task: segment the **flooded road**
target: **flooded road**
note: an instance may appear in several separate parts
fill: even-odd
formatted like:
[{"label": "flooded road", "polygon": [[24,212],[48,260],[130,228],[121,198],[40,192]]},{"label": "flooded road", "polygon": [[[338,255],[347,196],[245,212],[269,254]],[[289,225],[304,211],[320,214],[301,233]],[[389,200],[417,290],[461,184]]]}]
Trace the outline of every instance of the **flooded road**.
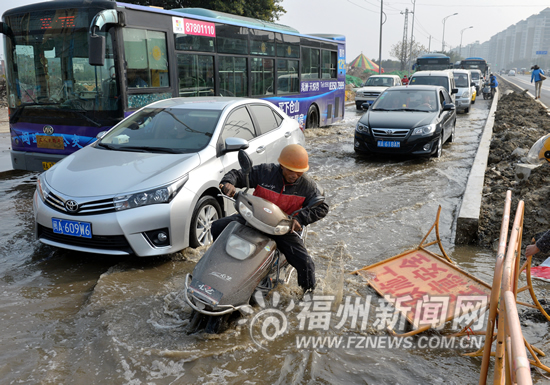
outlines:
[{"label": "flooded road", "polygon": [[[242,318],[221,335],[187,334],[190,310],[183,300],[181,291],[186,274],[191,272],[204,250],[186,250],[180,255],[148,259],[118,258],[59,250],[42,245],[33,240],[32,200],[37,174],[12,171],[0,175],[0,209],[3,213],[0,229],[0,324],[3,332],[0,336],[0,383],[145,384],[275,384],[302,383],[433,384],[477,384],[481,359],[464,357],[460,354],[477,349],[457,349],[367,348],[357,345],[334,347],[298,347],[298,339],[305,335],[346,337],[386,335],[370,322],[364,330],[350,325],[339,326],[335,311],[328,330],[313,328],[305,332],[300,290],[295,282],[278,288],[271,301],[255,309],[256,313]],[[318,284],[315,294],[330,297],[334,306],[349,296],[372,297],[369,320],[374,319],[379,297],[358,277],[349,272],[416,247],[433,223],[441,204],[440,232],[447,254],[464,269],[490,284],[494,265],[494,252],[474,247],[458,247],[453,244],[455,220],[488,109],[487,101],[478,100],[469,114],[458,114],[455,143],[445,145],[441,159],[358,157],[353,151],[353,131],[361,114],[348,106],[345,121],[337,125],[305,132],[311,167],[309,174],[324,187],[331,210],[326,218],[310,227],[307,244],[316,264]],[[286,333],[258,347],[254,341],[259,323],[254,323],[258,309],[280,308],[288,322]],[[527,339],[541,349],[549,351],[548,324],[526,321],[524,332]],[[535,383],[544,383],[538,374],[534,374]]]}]

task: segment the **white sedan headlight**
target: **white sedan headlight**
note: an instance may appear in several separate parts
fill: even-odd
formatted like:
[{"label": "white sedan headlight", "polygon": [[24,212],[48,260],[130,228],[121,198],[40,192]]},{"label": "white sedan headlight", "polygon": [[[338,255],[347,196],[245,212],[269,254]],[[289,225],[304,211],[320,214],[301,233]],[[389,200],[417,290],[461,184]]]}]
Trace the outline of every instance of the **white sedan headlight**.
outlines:
[{"label": "white sedan headlight", "polygon": [[429,125],[423,126],[415,128],[412,135],[428,136],[434,133],[436,129],[436,125],[435,124],[431,124]]},{"label": "white sedan headlight", "polygon": [[45,201],[47,197],[50,193],[50,191],[45,180],[45,173],[43,173],[38,177],[37,182],[37,190],[39,194],[42,201]]},{"label": "white sedan headlight", "polygon": [[168,203],[173,199],[189,178],[187,174],[184,177],[168,185],[145,191],[119,196],[114,198],[114,202],[115,210],[119,211],[153,204]]}]

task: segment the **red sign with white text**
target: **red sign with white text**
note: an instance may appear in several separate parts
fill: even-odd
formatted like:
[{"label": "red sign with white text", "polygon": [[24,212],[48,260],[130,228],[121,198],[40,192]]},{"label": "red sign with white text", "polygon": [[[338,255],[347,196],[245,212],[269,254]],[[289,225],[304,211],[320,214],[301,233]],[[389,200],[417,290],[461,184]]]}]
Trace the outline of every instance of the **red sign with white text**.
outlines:
[{"label": "red sign with white text", "polygon": [[202,21],[186,19],[183,19],[184,23],[184,33],[188,35],[207,36],[212,37],[216,37],[215,25],[216,24]]}]

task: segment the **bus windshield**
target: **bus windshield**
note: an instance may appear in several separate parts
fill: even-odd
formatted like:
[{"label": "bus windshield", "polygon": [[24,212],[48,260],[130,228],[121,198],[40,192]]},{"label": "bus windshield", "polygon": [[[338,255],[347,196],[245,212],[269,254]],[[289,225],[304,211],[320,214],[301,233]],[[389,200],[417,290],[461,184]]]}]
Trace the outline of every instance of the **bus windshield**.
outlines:
[{"label": "bus windshield", "polygon": [[118,108],[116,103],[117,87],[114,77],[114,63],[111,39],[106,37],[106,65],[102,67],[93,67],[88,64],[88,30],[90,16],[88,11],[81,9],[60,9],[26,13],[6,17],[6,21],[12,32],[6,40],[7,46],[7,67],[9,83],[9,91],[8,100],[10,107],[46,105],[50,108],[58,108],[83,111],[114,110]]}]

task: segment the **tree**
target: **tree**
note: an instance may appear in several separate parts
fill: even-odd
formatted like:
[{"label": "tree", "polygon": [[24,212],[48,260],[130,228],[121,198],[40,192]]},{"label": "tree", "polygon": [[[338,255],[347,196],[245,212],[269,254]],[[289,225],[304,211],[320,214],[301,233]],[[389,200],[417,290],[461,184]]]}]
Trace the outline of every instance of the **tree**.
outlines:
[{"label": "tree", "polygon": [[252,0],[248,1],[244,0],[128,0],[129,3],[140,5],[161,7],[165,9],[186,8],[195,8],[199,7],[232,14],[242,16],[254,18],[272,22],[278,20],[282,14],[287,13],[280,3],[284,0]]},{"label": "tree", "polygon": [[[417,42],[413,42],[411,54],[411,47],[410,43],[399,42],[391,46],[390,56],[396,58],[400,63],[400,70],[405,70],[408,64],[412,64],[413,59],[428,51],[426,47]],[[405,50],[405,52],[402,51]]]}]

